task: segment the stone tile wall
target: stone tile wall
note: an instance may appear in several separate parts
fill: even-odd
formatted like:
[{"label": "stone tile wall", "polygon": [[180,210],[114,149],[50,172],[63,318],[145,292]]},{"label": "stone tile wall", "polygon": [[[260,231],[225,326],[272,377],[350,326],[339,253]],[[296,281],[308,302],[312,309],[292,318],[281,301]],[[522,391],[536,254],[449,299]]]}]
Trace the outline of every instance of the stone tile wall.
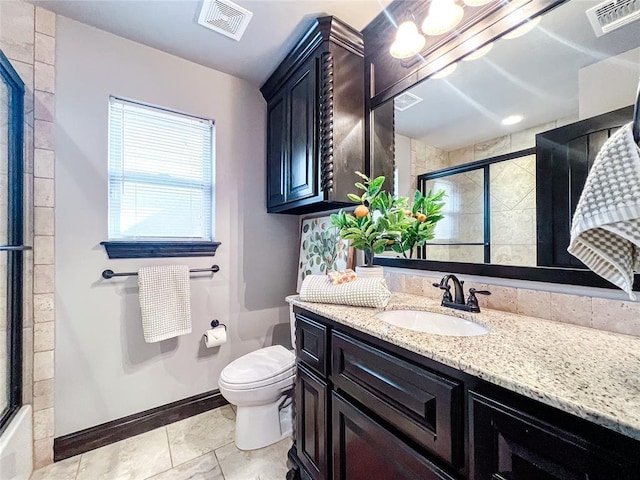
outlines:
[{"label": "stone tile wall", "polygon": [[[530,316],[624,334],[640,336],[640,302],[636,302],[583,295],[577,295],[515,287],[508,287],[486,283],[467,281],[464,286],[466,291],[471,287],[478,289],[488,289],[493,293],[489,296],[478,296],[480,306],[501,311]],[[431,284],[440,282],[442,276],[418,275],[408,270],[385,268],[385,277],[391,291],[409,293],[437,300],[442,298],[442,292]]]},{"label": "stone tile wall", "polygon": [[[492,263],[507,265],[532,266],[537,265],[536,250],[536,210],[535,155],[499,163],[491,167],[491,227]],[[568,117],[507,135],[447,152],[441,149],[427,145],[417,139],[411,139],[411,189],[417,188],[417,176],[424,173],[463,164],[534,147],[536,134],[576,121],[578,118]],[[473,178],[475,171],[445,179],[456,184],[461,201],[457,208],[466,214],[447,213],[460,227],[459,235],[453,238],[460,242],[481,242],[484,222],[483,212],[474,207],[483,206],[480,197],[484,178]],[[472,246],[435,246],[428,249],[428,258],[441,261],[451,260],[476,263],[484,260],[482,247]]]},{"label": "stone tile wall", "polygon": [[25,253],[24,284],[23,329],[24,351],[23,404],[32,404],[34,414],[34,469],[52,463],[54,427],[53,417],[54,345],[54,312],[53,303],[54,281],[54,194],[55,108],[55,47],[56,17],[52,12],[20,0],[1,0],[0,5],[0,47],[26,84],[25,105],[25,164],[24,187],[25,213],[25,244],[33,246],[33,251]]}]

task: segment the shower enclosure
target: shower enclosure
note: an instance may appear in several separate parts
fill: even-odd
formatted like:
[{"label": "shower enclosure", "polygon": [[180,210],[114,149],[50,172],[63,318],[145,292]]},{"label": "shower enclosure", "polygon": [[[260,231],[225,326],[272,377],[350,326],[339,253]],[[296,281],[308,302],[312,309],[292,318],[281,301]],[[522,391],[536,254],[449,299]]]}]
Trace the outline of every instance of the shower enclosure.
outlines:
[{"label": "shower enclosure", "polygon": [[0,50],[0,435],[21,406],[22,386],[22,287],[23,251],[27,248],[23,244],[23,174],[24,84],[3,53]]}]

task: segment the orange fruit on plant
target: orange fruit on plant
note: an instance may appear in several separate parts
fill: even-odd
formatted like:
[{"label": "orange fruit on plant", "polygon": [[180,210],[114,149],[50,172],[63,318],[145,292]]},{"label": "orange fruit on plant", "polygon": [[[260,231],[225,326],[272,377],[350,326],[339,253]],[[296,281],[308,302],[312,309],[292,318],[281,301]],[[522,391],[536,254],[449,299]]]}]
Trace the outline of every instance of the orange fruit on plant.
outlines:
[{"label": "orange fruit on plant", "polygon": [[426,215],[422,213],[418,213],[416,216],[418,221],[421,223],[423,223],[427,218],[427,216]]},{"label": "orange fruit on plant", "polygon": [[359,205],[359,206],[355,208],[354,213],[357,218],[362,218],[368,215],[369,213],[369,209],[364,205]]}]

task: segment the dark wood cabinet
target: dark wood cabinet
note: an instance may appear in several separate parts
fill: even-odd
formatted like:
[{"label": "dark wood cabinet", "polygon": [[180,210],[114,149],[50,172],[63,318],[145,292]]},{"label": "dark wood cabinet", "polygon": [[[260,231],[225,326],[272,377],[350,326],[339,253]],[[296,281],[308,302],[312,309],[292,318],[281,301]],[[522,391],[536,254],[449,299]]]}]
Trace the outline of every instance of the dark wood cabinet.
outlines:
[{"label": "dark wood cabinet", "polygon": [[407,480],[454,480],[421,453],[413,448],[369,415],[344,398],[334,392],[332,396],[332,416],[333,480],[344,480],[400,479]]},{"label": "dark wood cabinet", "polygon": [[477,392],[470,392],[470,408],[472,419],[471,480],[630,480],[640,478],[637,445],[599,427],[559,412],[548,412],[548,408],[532,401],[515,397],[505,400],[504,395],[493,393],[491,397]]},{"label": "dark wood cabinet", "polygon": [[353,190],[353,183],[358,180],[354,171],[364,171],[364,75],[363,44],[361,34],[333,17],[322,17],[317,19],[300,41],[262,87],[261,91],[267,102],[267,208],[268,212],[300,214],[351,205],[346,195]]},{"label": "dark wood cabinet", "polygon": [[295,466],[290,473],[303,479],[324,480],[418,479],[425,480],[640,480],[640,442],[565,412],[497,386],[296,307],[296,349],[298,370],[295,395],[296,429],[294,447],[289,455]]},{"label": "dark wood cabinet", "polygon": [[337,332],[332,333],[332,370],[331,378],[336,388],[344,391],[419,445],[430,451],[455,467],[459,467],[462,454],[462,383],[449,378]]},{"label": "dark wood cabinet", "polygon": [[634,107],[630,106],[538,134],[536,138],[536,178],[546,180],[537,182],[536,188],[537,208],[537,253],[538,265],[553,267],[587,268],[566,250],[570,241],[571,222],[590,169],[594,163],[597,153],[609,137],[623,125],[631,121]]},{"label": "dark wood cabinet", "polygon": [[296,445],[297,455],[308,477],[317,480],[327,479],[328,469],[328,420],[327,416],[328,396],[327,383],[313,375],[302,366],[298,366],[296,382]]}]

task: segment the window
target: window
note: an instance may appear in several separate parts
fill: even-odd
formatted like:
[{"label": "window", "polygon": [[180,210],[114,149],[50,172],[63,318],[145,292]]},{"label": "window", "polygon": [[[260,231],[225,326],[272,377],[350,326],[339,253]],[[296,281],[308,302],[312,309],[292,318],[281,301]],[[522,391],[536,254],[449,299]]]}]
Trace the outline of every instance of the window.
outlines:
[{"label": "window", "polygon": [[213,121],[194,117],[136,103],[110,96],[109,123],[109,242],[102,242],[107,246],[137,243],[175,243],[213,242],[213,148],[214,126]]}]

